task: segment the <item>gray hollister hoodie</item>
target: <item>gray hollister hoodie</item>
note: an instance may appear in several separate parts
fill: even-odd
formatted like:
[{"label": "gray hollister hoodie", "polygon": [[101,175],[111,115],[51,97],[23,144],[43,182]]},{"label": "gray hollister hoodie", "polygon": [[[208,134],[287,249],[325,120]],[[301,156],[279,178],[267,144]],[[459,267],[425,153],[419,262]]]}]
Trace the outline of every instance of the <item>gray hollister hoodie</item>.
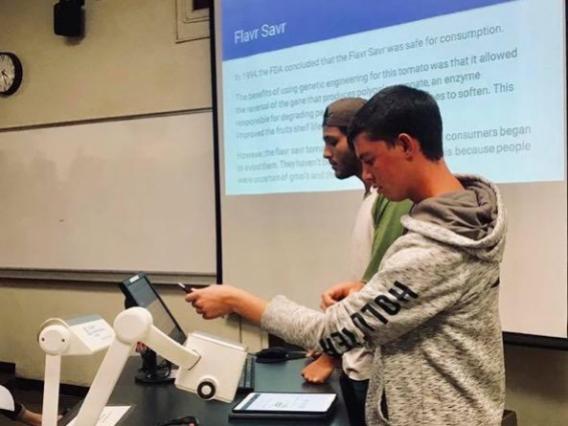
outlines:
[{"label": "gray hollister hoodie", "polygon": [[368,392],[366,413],[368,425],[433,425],[500,425],[504,403],[504,370],[502,340],[498,309],[499,269],[505,238],[505,216],[499,192],[494,185],[478,176],[458,176],[466,190],[424,200],[416,205],[401,221],[407,232],[393,243],[385,255],[378,272],[362,289],[329,308],[323,313],[300,306],[282,296],[277,296],[269,304],[261,320],[264,328],[292,343],[307,347],[319,347],[328,354],[337,356],[356,346],[364,345],[382,348],[375,355],[372,376]]}]

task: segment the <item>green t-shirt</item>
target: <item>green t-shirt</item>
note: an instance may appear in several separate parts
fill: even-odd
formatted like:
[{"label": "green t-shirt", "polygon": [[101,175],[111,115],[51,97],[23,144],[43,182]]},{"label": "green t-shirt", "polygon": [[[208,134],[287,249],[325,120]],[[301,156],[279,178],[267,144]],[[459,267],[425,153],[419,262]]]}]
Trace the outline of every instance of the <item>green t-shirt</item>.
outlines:
[{"label": "green t-shirt", "polygon": [[406,200],[399,202],[392,202],[387,199],[381,194],[379,194],[372,209],[372,213],[374,222],[374,233],[373,237],[371,257],[361,281],[364,283],[368,282],[377,272],[382,259],[385,253],[392,243],[402,234],[404,229],[399,219],[404,215],[408,214],[412,206],[411,200]]}]

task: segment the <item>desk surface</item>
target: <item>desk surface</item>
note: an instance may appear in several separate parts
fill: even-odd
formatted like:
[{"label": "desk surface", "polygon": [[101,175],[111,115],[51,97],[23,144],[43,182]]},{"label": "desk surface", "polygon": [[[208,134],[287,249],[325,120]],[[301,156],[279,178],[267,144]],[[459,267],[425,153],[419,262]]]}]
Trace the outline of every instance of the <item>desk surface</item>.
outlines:
[{"label": "desk surface", "polygon": [[[179,390],[173,385],[157,385],[151,386],[136,384],[133,379],[140,362],[138,358],[131,358],[128,362],[124,371],[107,405],[134,405],[118,425],[123,426],[154,426],[161,422],[174,418],[190,415],[196,416],[202,426],[245,425],[257,426],[264,425],[278,426],[291,425],[298,426],[302,425],[323,426],[345,426],[349,424],[338,382],[337,373],[333,375],[329,384],[319,385],[306,384],[300,376],[300,371],[306,363],[306,359],[297,360],[276,364],[256,364],[255,379],[255,391],[269,391],[336,392],[338,397],[334,412],[327,420],[310,421],[270,420],[229,420],[228,415],[233,407],[245,395],[237,395],[235,402],[229,404],[216,401],[205,401],[192,394]],[[69,414],[61,423],[65,424],[77,413]]]}]

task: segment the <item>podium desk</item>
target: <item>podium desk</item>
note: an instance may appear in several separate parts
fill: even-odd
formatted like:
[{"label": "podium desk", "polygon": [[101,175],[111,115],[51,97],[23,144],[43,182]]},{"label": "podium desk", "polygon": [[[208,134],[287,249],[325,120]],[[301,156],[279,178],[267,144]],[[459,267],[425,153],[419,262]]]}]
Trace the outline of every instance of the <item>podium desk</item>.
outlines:
[{"label": "podium desk", "polygon": [[[238,425],[245,426],[348,426],[349,422],[340,390],[337,370],[327,384],[319,385],[306,384],[300,375],[301,369],[308,363],[306,359],[295,360],[274,364],[255,364],[255,391],[337,393],[337,400],[331,416],[324,420],[295,420],[239,419],[229,420],[228,416],[233,406],[245,396],[238,394],[233,403],[225,403],[217,401],[204,401],[195,395],[178,389],[172,384],[147,386],[135,383],[134,377],[140,364],[139,358],[132,357],[128,361],[107,405],[132,405],[131,410],[119,421],[118,426],[155,426],[168,420],[189,415],[196,416],[202,426]],[[76,416],[79,407],[77,406],[60,421],[58,425],[63,426]]]}]

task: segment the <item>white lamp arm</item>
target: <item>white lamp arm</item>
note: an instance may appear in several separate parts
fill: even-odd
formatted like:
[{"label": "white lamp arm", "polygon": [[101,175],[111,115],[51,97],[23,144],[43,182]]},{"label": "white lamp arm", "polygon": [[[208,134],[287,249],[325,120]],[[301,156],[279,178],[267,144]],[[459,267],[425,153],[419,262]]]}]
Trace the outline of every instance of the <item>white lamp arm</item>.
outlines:
[{"label": "white lamp arm", "polygon": [[97,421],[113,390],[123,369],[131,350],[137,342],[142,342],[167,359],[183,368],[190,369],[199,361],[200,355],[193,351],[178,344],[154,326],[151,314],[145,308],[135,307],[121,312],[114,321],[115,339],[109,349],[100,367],[77,416],[75,426],[95,426]]},{"label": "white lamp arm", "polygon": [[43,396],[43,400],[42,405],[43,409],[42,416],[42,426],[56,426],[58,421],[59,392],[60,382],[61,360],[61,355],[54,355],[46,354],[45,363],[45,370]]},{"label": "white lamp arm", "polygon": [[57,323],[49,325],[42,330],[38,336],[39,344],[46,354],[45,361],[45,371],[44,378],[42,426],[56,426],[58,419],[59,390],[60,384],[61,358],[62,354],[67,350],[70,344],[71,334],[69,330],[65,325]]},{"label": "white lamp arm", "polygon": [[196,352],[174,341],[156,327],[152,325],[146,338],[141,341],[161,356],[179,367],[186,369],[191,369],[200,360],[201,356]]},{"label": "white lamp arm", "polygon": [[107,402],[118,380],[130,353],[132,345],[128,345],[116,339],[110,347],[106,354],[87,395],[80,409],[75,422],[75,426],[95,426],[103,409]]}]

